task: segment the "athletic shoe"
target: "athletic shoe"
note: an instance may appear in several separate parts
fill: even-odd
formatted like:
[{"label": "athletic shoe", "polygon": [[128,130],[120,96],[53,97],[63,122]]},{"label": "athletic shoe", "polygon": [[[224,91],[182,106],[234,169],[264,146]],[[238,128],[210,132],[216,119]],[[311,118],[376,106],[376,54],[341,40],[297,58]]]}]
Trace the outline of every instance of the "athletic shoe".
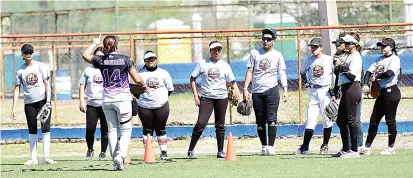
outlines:
[{"label": "athletic shoe", "polygon": [[197,159],[197,157],[194,152],[195,151],[188,151],[188,153],[187,154],[189,159]]},{"label": "athletic shoe", "polygon": [[222,151],[217,153],[217,158],[225,158],[226,156],[225,152]]},{"label": "athletic shoe", "polygon": [[267,146],[262,146],[262,150],[261,151],[260,156],[266,156],[267,154]]},{"label": "athletic shoe", "polygon": [[355,152],[351,150],[349,151],[345,154],[341,155],[340,158],[353,158],[360,157],[360,154],[357,152]]},{"label": "athletic shoe", "polygon": [[381,152],[380,151],[380,155],[392,155],[396,154],[395,149],[391,147],[387,147],[386,149]]},{"label": "athletic shoe", "polygon": [[360,155],[371,155],[371,153],[370,148],[366,147],[364,147],[364,146],[360,148],[359,151]]},{"label": "athletic shoe", "polygon": [[276,155],[275,151],[273,147],[274,146],[267,146],[266,151],[267,151],[267,155],[269,156],[273,156]]},{"label": "athletic shoe", "polygon": [[332,157],[338,158],[345,154],[347,154],[347,152],[343,151],[341,151],[337,153],[332,155]]},{"label": "athletic shoe", "polygon": [[43,160],[43,164],[56,164],[57,162],[49,158],[44,158]]},{"label": "athletic shoe", "polygon": [[102,152],[99,154],[99,160],[102,161],[106,160],[106,153]]},{"label": "athletic shoe", "polygon": [[161,151],[160,159],[163,160],[168,160],[169,158],[167,154],[167,151]]},{"label": "athletic shoe", "polygon": [[38,160],[37,159],[33,160],[31,159],[27,161],[23,164],[26,165],[38,165]]},{"label": "athletic shoe", "polygon": [[321,155],[325,155],[328,154],[328,150],[329,148],[327,144],[322,144],[320,148],[320,153]]},{"label": "athletic shoe", "polygon": [[114,166],[115,170],[120,171],[124,170],[125,169],[124,164],[124,158],[119,155],[117,155],[114,159]]},{"label": "athletic shoe", "polygon": [[296,151],[296,154],[309,155],[310,153],[308,148],[304,148],[301,144],[300,148]]},{"label": "athletic shoe", "polygon": [[94,155],[94,151],[92,150],[88,150],[90,151],[87,151],[85,160],[87,161],[91,161],[92,160]]}]

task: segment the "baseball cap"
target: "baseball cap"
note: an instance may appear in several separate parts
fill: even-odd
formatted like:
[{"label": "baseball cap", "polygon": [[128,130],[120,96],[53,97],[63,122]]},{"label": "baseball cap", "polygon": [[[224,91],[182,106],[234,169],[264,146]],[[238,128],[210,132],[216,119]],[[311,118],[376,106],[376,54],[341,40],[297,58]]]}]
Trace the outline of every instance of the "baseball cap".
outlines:
[{"label": "baseball cap", "polygon": [[28,44],[24,44],[21,48],[21,52],[24,53],[33,53],[34,52],[33,47],[32,45]]},{"label": "baseball cap", "polygon": [[307,46],[322,46],[321,42],[321,38],[313,38]]},{"label": "baseball cap", "polygon": [[277,34],[275,29],[263,29],[262,32],[263,35],[268,34],[270,34],[273,38],[274,39],[278,38],[277,37]]},{"label": "baseball cap", "polygon": [[157,58],[156,54],[152,52],[147,52],[144,56],[144,60],[151,58]]},{"label": "baseball cap", "polygon": [[383,38],[385,39],[381,39],[383,40],[379,42],[378,41],[376,45],[379,46],[389,46],[393,48],[394,48],[394,44],[395,44],[394,40],[390,38]]},{"label": "baseball cap", "polygon": [[343,36],[344,38],[345,34],[346,33],[340,33],[338,37],[335,41],[332,41],[332,44],[336,44],[338,42],[344,42],[342,39]]},{"label": "baseball cap", "polygon": [[222,49],[222,44],[220,42],[216,41],[212,42],[211,42],[209,46],[209,49],[212,49],[217,47],[221,47]]}]

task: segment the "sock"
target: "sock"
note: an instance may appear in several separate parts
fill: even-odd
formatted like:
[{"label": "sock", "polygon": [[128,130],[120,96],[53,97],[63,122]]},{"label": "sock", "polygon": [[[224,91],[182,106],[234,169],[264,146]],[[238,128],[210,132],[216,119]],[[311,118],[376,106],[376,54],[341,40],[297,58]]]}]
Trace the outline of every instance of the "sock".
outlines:
[{"label": "sock", "polygon": [[266,126],[264,125],[257,125],[257,130],[259,138],[261,142],[262,146],[267,146],[267,141],[266,130]]},{"label": "sock", "polygon": [[328,127],[330,128],[324,128],[323,139],[323,143],[324,145],[328,145],[331,135],[332,131],[332,127]]},{"label": "sock", "polygon": [[392,124],[388,125],[388,134],[389,132],[388,139],[388,147],[394,148],[392,147],[394,147],[395,139],[396,141],[397,132],[397,128],[396,124]]},{"label": "sock", "polygon": [[308,150],[309,149],[309,145],[314,132],[314,130],[312,129],[305,129],[304,135],[303,148],[304,149]]},{"label": "sock", "polygon": [[46,132],[48,133],[43,133],[43,157],[45,158],[49,158],[50,154],[50,132]]},{"label": "sock", "polygon": [[196,145],[198,140],[199,140],[200,137],[201,136],[193,133],[191,137],[190,145],[188,151],[193,151]]},{"label": "sock", "polygon": [[275,122],[273,122],[269,124],[268,127],[268,145],[270,146],[274,146],[276,136],[277,130],[277,126],[276,128]]},{"label": "sock", "polygon": [[31,159],[32,160],[37,160],[37,134],[29,134],[30,151]]},{"label": "sock", "polygon": [[224,143],[224,133],[218,133],[216,134],[217,140],[217,142],[218,152],[222,152],[223,151]]},{"label": "sock", "polygon": [[128,149],[131,137],[132,131],[132,127],[131,122],[128,122],[120,125],[121,132],[121,136],[119,142],[119,149],[117,152],[118,155],[119,153],[121,157],[125,158],[127,154]]},{"label": "sock", "polygon": [[167,144],[168,142],[167,135],[162,135],[164,136],[158,136],[158,138],[157,138],[160,150],[161,151],[166,151],[167,149]]}]

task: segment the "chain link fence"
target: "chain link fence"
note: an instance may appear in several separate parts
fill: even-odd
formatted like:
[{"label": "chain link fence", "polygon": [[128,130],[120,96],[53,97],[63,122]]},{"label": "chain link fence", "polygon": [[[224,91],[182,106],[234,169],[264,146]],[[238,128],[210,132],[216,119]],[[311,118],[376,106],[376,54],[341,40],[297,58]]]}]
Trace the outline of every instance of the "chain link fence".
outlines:
[{"label": "chain link fence", "polygon": [[[170,96],[171,113],[168,121],[168,125],[191,125],[196,122],[198,110],[194,103],[189,82],[190,74],[195,66],[195,61],[209,56],[208,44],[215,39],[223,44],[222,60],[229,62],[242,92],[244,78],[246,70],[246,61],[251,50],[262,47],[261,34],[259,29],[253,30],[223,31],[184,31],[180,33],[165,32],[151,33],[142,32],[130,33],[114,33],[120,36],[119,52],[131,56],[138,68],[142,67],[144,51],[151,50],[158,54],[159,65],[171,74],[175,88],[174,94]],[[4,37],[1,52],[2,72],[1,78],[2,98],[1,122],[2,126],[26,125],[22,99],[18,100],[17,113],[17,121],[11,121],[10,116],[14,86],[14,78],[15,72],[23,63],[20,51],[20,46],[25,43],[30,43],[35,47],[34,59],[49,64],[53,77],[51,81],[55,98],[53,98],[53,125],[83,125],[86,116],[78,110],[78,93],[79,85],[78,81],[83,71],[88,65],[81,57],[83,52],[92,41],[92,36],[97,34],[66,34],[62,35],[42,35],[34,36]],[[275,49],[282,52],[286,60],[289,94],[289,101],[280,103],[278,114],[278,123],[304,123],[306,115],[306,108],[309,98],[308,90],[300,88],[298,72],[300,68],[299,62],[310,56],[310,49],[307,45],[312,38],[320,36],[321,29],[328,29],[333,27],[309,28],[278,28],[279,36],[274,46]],[[410,114],[413,110],[409,105],[413,103],[413,47],[408,45],[413,35],[411,24],[396,24],[392,27],[388,25],[364,26],[341,26],[333,29],[343,32],[358,32],[364,45],[362,50],[363,60],[363,66],[365,70],[381,52],[374,44],[385,37],[393,37],[397,43],[397,50],[401,59],[401,63],[403,72],[402,79],[399,84],[402,91],[402,100],[399,106],[397,117],[399,121],[411,120]],[[234,107],[228,107],[227,123],[255,123],[254,113],[249,117],[239,115]],[[362,121],[368,122],[373,106],[374,100],[366,98],[363,102]]]}]

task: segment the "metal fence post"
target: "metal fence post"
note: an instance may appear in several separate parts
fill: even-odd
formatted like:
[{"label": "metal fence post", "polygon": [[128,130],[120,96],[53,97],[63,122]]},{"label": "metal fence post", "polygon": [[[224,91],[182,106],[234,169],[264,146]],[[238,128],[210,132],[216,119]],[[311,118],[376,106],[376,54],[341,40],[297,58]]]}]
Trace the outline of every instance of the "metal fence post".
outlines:
[{"label": "metal fence post", "polygon": [[301,72],[301,60],[300,47],[301,49],[300,43],[301,39],[300,34],[300,30],[297,30],[297,51],[298,69],[298,81],[299,103],[299,124],[302,124],[302,105],[303,107],[302,98],[302,85]]},{"label": "metal fence post", "polygon": [[52,68],[53,74],[53,91],[54,103],[54,107],[55,111],[54,113],[56,122],[58,122],[58,116],[57,99],[57,95],[56,90],[57,92],[56,79],[56,68],[57,62],[55,48],[55,44],[56,43],[52,42],[52,58],[53,70]]},{"label": "metal fence post", "polygon": [[[227,54],[227,59],[229,65],[230,63],[230,47],[229,38],[227,35],[226,40],[227,46],[226,50]],[[229,108],[230,120],[230,124],[233,124],[233,117],[232,110],[232,106],[233,105],[229,104]]]}]

